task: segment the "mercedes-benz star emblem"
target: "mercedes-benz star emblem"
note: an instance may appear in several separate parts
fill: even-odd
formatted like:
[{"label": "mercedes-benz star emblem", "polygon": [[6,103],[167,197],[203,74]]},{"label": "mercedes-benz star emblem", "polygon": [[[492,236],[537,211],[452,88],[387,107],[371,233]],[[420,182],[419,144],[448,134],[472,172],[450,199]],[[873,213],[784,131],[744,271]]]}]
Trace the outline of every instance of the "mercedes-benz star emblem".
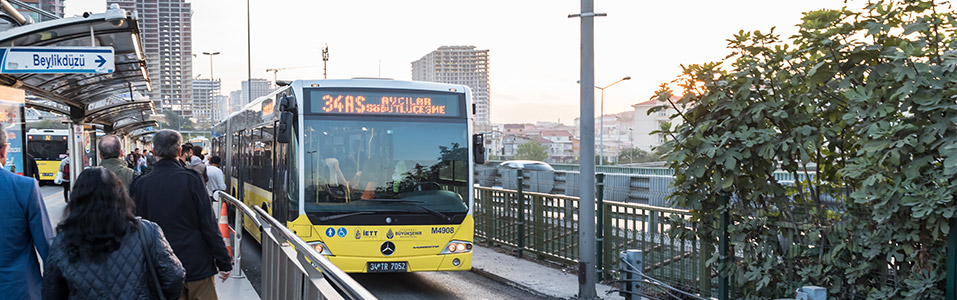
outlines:
[{"label": "mercedes-benz star emblem", "polygon": [[383,255],[388,256],[392,255],[394,253],[395,249],[395,244],[390,241],[385,241],[380,247],[380,251]]}]

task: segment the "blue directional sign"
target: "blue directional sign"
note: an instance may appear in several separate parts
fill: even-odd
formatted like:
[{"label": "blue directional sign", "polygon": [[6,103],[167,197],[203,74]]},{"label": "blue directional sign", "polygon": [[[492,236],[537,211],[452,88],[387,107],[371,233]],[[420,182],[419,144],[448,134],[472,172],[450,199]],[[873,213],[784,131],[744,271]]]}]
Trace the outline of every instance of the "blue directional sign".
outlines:
[{"label": "blue directional sign", "polygon": [[8,47],[0,49],[0,73],[10,74],[16,73],[114,73],[114,49],[110,47]]}]

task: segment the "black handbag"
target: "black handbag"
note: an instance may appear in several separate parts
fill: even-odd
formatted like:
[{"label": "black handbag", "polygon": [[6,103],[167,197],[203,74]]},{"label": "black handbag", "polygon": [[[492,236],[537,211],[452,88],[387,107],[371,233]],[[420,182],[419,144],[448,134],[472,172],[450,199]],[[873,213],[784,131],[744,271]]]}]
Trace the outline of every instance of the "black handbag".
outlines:
[{"label": "black handbag", "polygon": [[157,295],[159,300],[167,300],[161,288],[159,281],[158,276],[148,250],[147,242],[143,234],[144,227],[142,222],[139,222],[137,233],[140,240],[145,260],[146,260],[152,284],[147,284],[153,286]]}]

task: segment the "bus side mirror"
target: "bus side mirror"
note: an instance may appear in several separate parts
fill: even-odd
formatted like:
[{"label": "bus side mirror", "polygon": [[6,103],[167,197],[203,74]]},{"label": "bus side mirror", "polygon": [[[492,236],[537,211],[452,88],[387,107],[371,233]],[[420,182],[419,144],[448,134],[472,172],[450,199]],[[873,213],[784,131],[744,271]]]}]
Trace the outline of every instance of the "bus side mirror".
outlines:
[{"label": "bus side mirror", "polygon": [[473,159],[476,164],[483,164],[487,161],[485,159],[486,153],[486,149],[484,145],[484,134],[473,134]]},{"label": "bus side mirror", "polygon": [[283,111],[280,116],[279,124],[277,125],[276,140],[279,143],[289,143],[291,139],[292,126],[293,118],[293,113],[288,111]]},{"label": "bus side mirror", "polygon": [[279,106],[281,111],[288,112],[295,112],[297,108],[297,104],[294,98],[290,97],[284,93],[280,96],[279,102]]}]

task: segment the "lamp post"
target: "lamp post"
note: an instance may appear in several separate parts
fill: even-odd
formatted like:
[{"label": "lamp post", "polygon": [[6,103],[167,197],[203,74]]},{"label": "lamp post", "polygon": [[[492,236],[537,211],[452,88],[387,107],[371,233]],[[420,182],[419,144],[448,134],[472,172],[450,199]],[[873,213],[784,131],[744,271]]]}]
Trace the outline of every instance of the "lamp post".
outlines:
[{"label": "lamp post", "polygon": [[631,147],[629,156],[630,158],[630,165],[633,165],[633,157],[635,153],[635,149],[633,137],[633,128],[629,128],[629,142]]},{"label": "lamp post", "polygon": [[601,91],[600,110],[600,128],[599,132],[600,146],[600,157],[599,164],[603,166],[603,158],[604,160],[603,151],[604,150],[603,143],[603,135],[604,131],[603,122],[604,118],[603,107],[603,96],[605,89],[606,89],[616,84],[626,80],[630,80],[631,78],[629,75],[619,80],[606,86],[602,87],[594,86]]},{"label": "lamp post", "polygon": [[210,58],[210,78],[212,82],[213,80],[214,82],[215,78],[213,75],[213,56],[218,55],[221,53],[219,52],[205,52],[201,53],[204,55],[208,55]]}]

